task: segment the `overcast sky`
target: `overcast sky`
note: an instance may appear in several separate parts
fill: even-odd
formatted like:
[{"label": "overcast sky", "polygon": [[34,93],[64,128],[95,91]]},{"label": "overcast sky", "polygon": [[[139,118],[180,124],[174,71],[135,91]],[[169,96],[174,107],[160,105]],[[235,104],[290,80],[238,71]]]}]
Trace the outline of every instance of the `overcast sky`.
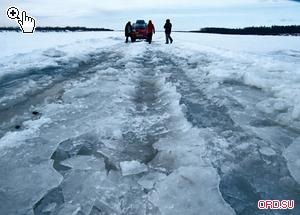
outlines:
[{"label": "overcast sky", "polygon": [[299,1],[279,0],[150,0],[108,0],[104,1],[98,0],[24,0],[0,0],[0,8],[3,12],[0,16],[0,26],[13,26],[17,24],[13,21],[6,18],[6,11],[9,6],[16,6],[21,10],[25,10],[31,15],[37,19],[38,26],[74,26],[103,27],[115,29],[123,29],[124,24],[129,20],[134,21],[138,19],[152,20],[156,24],[158,29],[163,23],[166,18],[170,18],[176,30],[195,30],[200,28],[209,26],[226,27],[235,27],[269,25],[279,25],[300,24],[300,5]]}]

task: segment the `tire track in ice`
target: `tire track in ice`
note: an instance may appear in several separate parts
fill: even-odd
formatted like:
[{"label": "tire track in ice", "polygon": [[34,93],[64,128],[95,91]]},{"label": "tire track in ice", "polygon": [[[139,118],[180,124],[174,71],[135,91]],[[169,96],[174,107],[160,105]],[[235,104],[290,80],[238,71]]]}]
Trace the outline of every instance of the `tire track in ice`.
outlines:
[{"label": "tire track in ice", "polygon": [[[144,116],[148,114],[157,116],[166,117],[165,120],[161,120],[151,126],[152,128],[147,131],[148,134],[154,133],[156,140],[153,147],[158,150],[158,154],[154,158],[148,165],[154,171],[142,178],[141,184],[149,177],[161,172],[167,175],[164,180],[150,180],[150,187],[154,187],[149,192],[149,200],[157,209],[161,214],[199,214],[200,211],[205,211],[205,214],[232,214],[233,212],[226,204],[219,193],[218,187],[219,183],[219,177],[212,167],[202,158],[205,153],[203,146],[204,140],[200,137],[198,129],[192,128],[190,123],[185,118],[180,101],[181,97],[173,84],[167,81],[168,74],[163,72],[163,68],[171,66],[161,55],[149,47],[144,57],[141,61],[143,65],[143,70],[135,100],[137,107],[135,112]],[[210,192],[210,198],[206,198],[207,192]],[[151,102],[146,101],[150,97]],[[148,127],[142,124],[143,128]],[[158,80],[153,83],[156,78]],[[159,86],[158,89],[155,85]]]},{"label": "tire track in ice", "polygon": [[[262,115],[250,114],[247,109],[228,94],[226,98],[220,89],[218,97],[214,97],[207,95],[204,89],[211,84],[204,81],[201,83],[193,81],[189,76],[189,69],[199,68],[199,72],[198,76],[205,76],[205,71],[206,63],[213,60],[207,59],[207,55],[203,55],[202,60],[205,64],[194,65],[189,63],[189,60],[162,52],[160,55],[163,62],[172,67],[166,67],[163,71],[170,74],[169,80],[176,85],[178,91],[182,97],[180,102],[186,106],[186,118],[196,127],[201,128],[206,141],[207,156],[218,170],[221,177],[220,189],[224,198],[235,210],[237,214],[299,214],[299,207],[292,211],[259,211],[257,208],[257,201],[263,199],[287,199],[299,202],[300,198],[299,196],[300,186],[291,176],[287,167],[286,161],[282,155],[283,150],[288,146],[297,135],[291,131],[274,124],[269,118]],[[268,135],[264,136],[260,133],[256,133],[244,127],[242,123],[233,118],[232,112],[235,114],[246,114],[253,125],[259,128],[265,128],[266,133],[272,127],[277,135],[278,140],[268,139]],[[233,84],[229,87],[240,90],[247,96],[264,96],[262,92],[242,84],[243,83]],[[275,149],[270,152],[263,150],[271,148]],[[228,98],[229,103],[222,102]],[[221,85],[220,88],[225,87]]]},{"label": "tire track in ice", "polygon": [[[166,82],[166,75],[160,71],[165,62],[159,61],[159,55],[147,48],[141,57],[140,52],[130,58],[128,63],[128,57],[114,62],[115,71],[102,73],[101,82],[96,78],[96,82],[83,81],[82,87],[75,87],[63,95],[64,102],[78,103],[81,98],[90,107],[96,106],[85,115],[77,110],[75,119],[71,118],[68,122],[69,129],[62,128],[60,139],[66,139],[60,142],[52,157],[55,169],[63,175],[62,183],[57,187],[51,190],[35,204],[34,210],[37,215],[43,211],[52,210],[54,214],[79,212],[85,214],[96,214],[100,212],[110,214],[199,214],[199,211],[206,211],[206,214],[232,214],[232,210],[225,203],[218,190],[219,178],[215,170],[201,158],[204,152],[203,141],[200,137],[198,129],[193,129],[186,120],[179,103],[180,97],[175,88],[171,83]],[[133,173],[126,176],[122,176],[124,169],[120,168],[120,163],[134,160],[147,166],[148,171],[137,174]],[[96,85],[100,86],[98,91],[82,94],[87,98],[73,96],[71,92],[81,92],[81,88]],[[46,131],[56,133],[58,128],[51,130],[52,125]],[[87,121],[89,125],[77,125],[79,121],[83,123]],[[102,159],[105,165],[95,166]],[[64,113],[63,118],[68,117],[69,113]],[[106,93],[106,87],[112,88]],[[88,161],[81,156],[87,156]],[[69,96],[73,100],[66,100]],[[75,127],[77,134],[73,133]],[[209,192],[210,198],[206,199]]]}]

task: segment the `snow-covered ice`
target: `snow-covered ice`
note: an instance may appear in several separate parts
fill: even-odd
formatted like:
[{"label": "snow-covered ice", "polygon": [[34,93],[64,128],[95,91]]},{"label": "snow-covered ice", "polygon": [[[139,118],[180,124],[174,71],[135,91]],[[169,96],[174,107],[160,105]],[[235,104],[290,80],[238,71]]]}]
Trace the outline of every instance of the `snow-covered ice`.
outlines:
[{"label": "snow-covered ice", "polygon": [[[74,214],[78,215],[109,214],[137,214],[141,215],[188,214],[262,214],[257,208],[258,199],[289,199],[299,201],[299,158],[300,112],[300,37],[246,36],[211,35],[206,34],[174,33],[174,45],[164,45],[164,34],[157,32],[152,45],[142,42],[125,44],[122,32],[101,32],[97,33],[38,33],[31,37],[22,37],[17,33],[0,33],[0,39],[11,45],[1,47],[0,66],[0,202],[0,214]],[[299,207],[291,211],[283,211],[279,214],[300,214]]]}]

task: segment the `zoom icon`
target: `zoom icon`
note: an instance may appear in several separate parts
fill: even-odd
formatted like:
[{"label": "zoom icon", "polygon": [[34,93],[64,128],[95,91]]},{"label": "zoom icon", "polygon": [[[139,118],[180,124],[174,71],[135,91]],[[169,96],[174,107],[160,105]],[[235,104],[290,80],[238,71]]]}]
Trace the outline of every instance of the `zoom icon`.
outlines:
[{"label": "zoom icon", "polygon": [[18,8],[14,7],[9,7],[7,11],[7,15],[9,19],[16,20],[18,23],[23,33],[34,33],[36,25],[36,21],[33,17],[29,16],[28,16],[26,11],[22,11],[21,17],[20,18],[20,13]]}]

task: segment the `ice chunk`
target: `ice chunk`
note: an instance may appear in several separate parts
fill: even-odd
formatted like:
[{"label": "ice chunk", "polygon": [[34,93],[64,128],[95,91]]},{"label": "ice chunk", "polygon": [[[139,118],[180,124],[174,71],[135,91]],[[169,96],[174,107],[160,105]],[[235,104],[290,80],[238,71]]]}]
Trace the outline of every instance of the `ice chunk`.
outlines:
[{"label": "ice chunk", "polygon": [[259,150],[261,154],[268,156],[272,156],[276,155],[276,153],[272,148],[268,147],[263,147]]},{"label": "ice chunk", "polygon": [[55,209],[57,205],[56,203],[52,203],[50,204],[41,212],[46,213],[52,213]]},{"label": "ice chunk", "polygon": [[69,167],[73,169],[84,170],[105,170],[104,159],[97,158],[93,156],[77,156],[63,161],[60,163],[65,166]]},{"label": "ice chunk", "polygon": [[[104,204],[109,206],[112,211],[119,211],[120,207],[119,192],[122,192],[122,188],[118,187],[115,183],[108,179],[107,173],[102,171],[88,170],[76,170],[72,169],[66,173],[64,180],[61,185],[65,200],[66,204],[63,205],[63,210],[66,210],[70,207],[75,209],[80,207],[80,211],[84,214],[88,214],[95,207],[100,208],[99,204],[95,205],[95,201],[100,201]],[[69,212],[64,214],[70,214]]]},{"label": "ice chunk", "polygon": [[73,205],[67,204],[69,205],[67,205],[60,210],[57,215],[64,215],[68,214],[73,215],[79,215],[83,214],[79,212],[81,212],[81,208],[79,204]]},{"label": "ice chunk", "polygon": [[[34,204],[42,198],[47,192],[55,187],[59,186],[62,180],[62,176],[54,170],[52,166],[53,162],[49,161],[45,161],[36,165],[24,166],[20,163],[18,167],[14,165],[9,166],[5,167],[2,166],[0,172],[1,177],[0,178],[0,198],[1,202],[0,207],[0,214],[29,214],[29,211],[32,211]],[[1,189],[5,190],[4,191],[2,196]]]},{"label": "ice chunk", "polygon": [[295,121],[296,120],[300,118],[300,104],[297,104],[294,108],[292,113],[292,117]]},{"label": "ice chunk", "polygon": [[286,150],[284,153],[284,155],[287,161],[288,169],[290,170],[291,174],[295,180],[299,183],[300,183],[300,156],[299,158],[300,150],[300,138],[297,138]]},{"label": "ice chunk", "polygon": [[143,187],[147,189],[152,189],[154,187],[155,183],[156,183],[165,179],[166,177],[166,175],[161,173],[155,172],[154,173],[150,173],[142,177],[138,182],[138,184],[139,184]]},{"label": "ice chunk", "polygon": [[33,208],[34,214],[39,214],[43,215],[48,214],[56,214],[59,208],[63,203],[64,205],[64,197],[62,191],[60,187],[57,187],[48,192],[42,199],[35,204]]},{"label": "ice chunk", "polygon": [[219,177],[213,168],[207,167],[200,168],[196,167],[185,167],[177,169],[164,180],[155,186],[155,190],[150,195],[150,201],[159,208],[160,212],[165,215],[184,214],[198,214],[201,212],[207,215],[211,215],[220,214],[224,215],[231,214],[235,214],[233,210],[229,207],[222,197],[219,190]]},{"label": "ice chunk", "polygon": [[177,169],[183,166],[204,166],[211,165],[202,159],[203,153],[205,152],[204,145],[204,141],[199,134],[199,130],[193,128],[185,132],[179,132],[175,135],[167,138],[163,138],[154,144],[155,149],[157,149],[158,153],[154,159],[150,163],[152,167],[159,168],[164,168],[170,171]]},{"label": "ice chunk", "polygon": [[123,161],[125,162],[120,162],[120,166],[122,171],[122,175],[124,176],[140,174],[141,173],[146,172],[148,171],[148,167],[144,164],[141,163],[137,161]]},{"label": "ice chunk", "polygon": [[104,202],[97,200],[94,205],[91,211],[90,215],[104,214],[104,215],[108,214],[106,215],[116,215],[121,214],[113,208],[112,208]]}]

